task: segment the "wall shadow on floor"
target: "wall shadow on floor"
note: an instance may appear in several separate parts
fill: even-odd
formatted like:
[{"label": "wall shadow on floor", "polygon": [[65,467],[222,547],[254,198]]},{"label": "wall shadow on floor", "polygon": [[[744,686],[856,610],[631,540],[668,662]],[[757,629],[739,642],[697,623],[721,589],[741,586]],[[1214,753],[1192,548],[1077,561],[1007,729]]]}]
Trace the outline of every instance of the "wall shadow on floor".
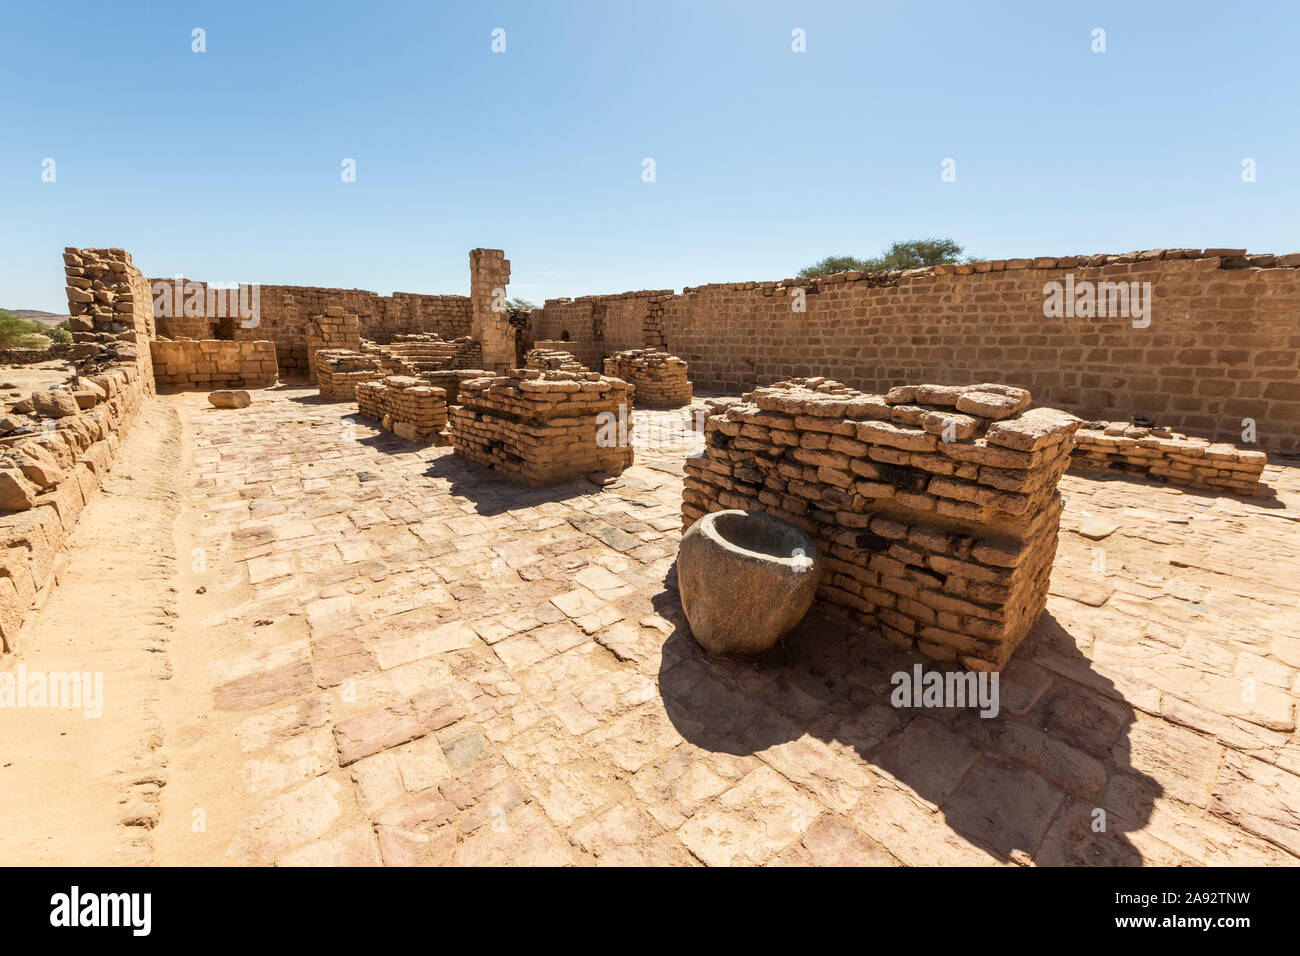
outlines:
[{"label": "wall shadow on floor", "polygon": [[599,489],[584,478],[558,485],[541,488],[533,488],[486,467],[466,460],[445,447],[438,449],[438,455],[430,460],[423,475],[445,482],[447,490],[453,495],[473,502],[475,514],[494,515],[599,493]]},{"label": "wall shadow on floor", "polygon": [[[675,587],[675,565],[654,602],[657,612],[675,626],[664,645],[658,684],[669,719],[684,738],[707,751],[741,755],[758,754],[808,735],[869,764],[872,776],[888,775],[927,803],[956,834],[1000,860],[1053,865],[1141,865],[1141,854],[1123,834],[1145,827],[1162,786],[1130,765],[1128,735],[1135,711],[1080,651],[1077,641],[1046,612],[999,679],[1000,713],[985,719],[973,708],[893,707],[894,675],[941,669],[917,652],[903,651],[852,623],[813,611],[777,647],[750,661],[711,658],[692,637]],[[862,793],[864,806],[876,790]],[[783,756],[772,753],[779,770]],[[1093,828],[1104,819],[1104,832]]]}]

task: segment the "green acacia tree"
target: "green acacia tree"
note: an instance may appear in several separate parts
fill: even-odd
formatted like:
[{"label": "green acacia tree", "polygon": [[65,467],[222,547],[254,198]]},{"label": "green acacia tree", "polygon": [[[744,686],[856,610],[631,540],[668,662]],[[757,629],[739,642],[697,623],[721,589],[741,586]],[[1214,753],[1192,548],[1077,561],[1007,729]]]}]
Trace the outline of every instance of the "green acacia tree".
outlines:
[{"label": "green acacia tree", "polygon": [[813,278],[848,271],[874,272],[915,268],[959,261],[964,251],[963,247],[954,240],[945,238],[928,238],[895,242],[879,256],[863,259],[850,256],[829,256],[813,265],[803,268],[797,275],[801,278]]}]

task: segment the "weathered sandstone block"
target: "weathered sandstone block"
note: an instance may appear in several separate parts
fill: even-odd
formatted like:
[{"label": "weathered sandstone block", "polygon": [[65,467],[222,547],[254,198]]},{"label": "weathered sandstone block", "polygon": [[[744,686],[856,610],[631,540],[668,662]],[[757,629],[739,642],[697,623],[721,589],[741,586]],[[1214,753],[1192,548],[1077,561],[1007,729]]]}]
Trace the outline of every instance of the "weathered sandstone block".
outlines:
[{"label": "weathered sandstone block", "polygon": [[218,390],[210,393],[207,398],[214,407],[227,409],[248,407],[251,403],[251,397],[247,391],[241,390]]}]

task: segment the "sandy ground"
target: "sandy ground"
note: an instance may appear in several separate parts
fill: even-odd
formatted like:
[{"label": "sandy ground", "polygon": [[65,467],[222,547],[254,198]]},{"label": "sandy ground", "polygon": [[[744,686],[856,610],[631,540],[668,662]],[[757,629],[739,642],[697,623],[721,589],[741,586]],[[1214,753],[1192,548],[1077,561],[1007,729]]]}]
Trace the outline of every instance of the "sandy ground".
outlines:
[{"label": "sandy ground", "polygon": [[176,487],[181,448],[179,419],[173,409],[159,402],[147,402],[129,432],[114,467],[94,501],[85,509],[61,559],[58,582],[45,605],[19,636],[20,661],[27,671],[102,675],[102,716],[87,716],[87,707],[7,709],[0,716],[0,792],[5,794],[0,831],[0,864],[146,864],[152,861],[150,831],[158,816],[157,796],[167,774],[158,748],[162,745],[158,695],[172,673],[166,650],[174,636],[175,605],[173,521],[181,504]]},{"label": "sandy ground", "polygon": [[[0,389],[0,393],[8,401],[25,397],[33,390],[65,382],[75,370],[73,363],[63,358],[24,366],[14,366],[0,369],[0,385],[13,387]],[[9,395],[10,391],[18,394]]]},{"label": "sandy ground", "polygon": [[[176,568],[177,616],[189,623],[169,651],[174,673],[161,692],[160,713],[167,730],[164,751],[169,767],[169,784],[161,796],[161,820],[154,834],[154,862],[160,865],[215,865],[244,862],[224,855],[248,813],[250,799],[273,791],[281,781],[248,751],[258,719],[213,705],[213,685],[236,661],[263,662],[262,655],[288,644],[307,643],[307,623],[301,614],[282,616],[272,623],[248,612],[256,594],[246,575],[223,573],[221,555],[231,548],[227,534],[216,547],[196,548],[197,543],[209,540],[223,516],[211,510],[208,497],[195,493],[187,484],[179,489],[184,500],[174,526],[180,557]],[[181,423],[203,420],[205,416],[228,417],[230,412],[210,407],[203,392],[158,396],[180,412]],[[195,465],[190,427],[183,425],[181,476],[194,476],[203,470]]]},{"label": "sandy ground", "polygon": [[[552,863],[733,864],[1294,864],[1300,852],[1300,739],[1295,730],[1300,644],[1297,634],[1296,468],[1271,465],[1265,479],[1279,496],[1250,502],[1139,483],[1066,476],[1060,543],[1047,610],[1006,673],[999,721],[884,706],[890,675],[916,661],[871,636],[844,633],[814,613],[765,663],[707,661],[684,628],[667,585],[680,531],[681,451],[642,453],[616,489],[535,492],[483,474],[443,448],[414,448],[364,423],[301,387],[256,391],[253,406],[235,413],[210,408],[203,393],[161,396],[142,409],[101,492],[80,518],[49,601],[19,638],[18,662],[28,670],[103,674],[103,716],[46,708],[0,712],[0,864],[316,865]],[[1115,530],[1100,539],[1080,528],[1097,515],[1114,518]],[[1097,805],[1112,811],[1113,827],[1098,837],[1089,814]],[[1242,678],[1256,682],[1257,701],[1242,705]]]}]

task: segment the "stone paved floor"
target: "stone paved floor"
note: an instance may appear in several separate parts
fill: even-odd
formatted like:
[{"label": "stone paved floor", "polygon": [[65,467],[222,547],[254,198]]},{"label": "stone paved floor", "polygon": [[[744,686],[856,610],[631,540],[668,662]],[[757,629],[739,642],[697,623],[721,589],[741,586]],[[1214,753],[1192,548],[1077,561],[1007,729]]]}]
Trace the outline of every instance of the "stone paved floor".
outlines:
[{"label": "stone paved floor", "polygon": [[[526,490],[463,463],[447,449],[409,445],[352,417],[355,405],[318,403],[307,388],[261,391],[249,410],[215,412],[197,395],[175,396],[193,451],[191,503],[207,593],[185,598],[177,637],[211,656],[189,690],[198,725],[177,735],[158,845],[167,863],[168,825],[188,830],[196,792],[219,793],[235,811],[190,858],[221,862],[440,864],[1294,864],[1300,857],[1300,749],[1294,721],[1300,663],[1300,468],[1268,468],[1282,498],[1252,503],[1130,482],[1065,478],[1067,507],[1049,609],[1001,679],[1001,714],[985,720],[968,710],[894,709],[889,676],[921,660],[814,614],[758,663],[722,663],[705,658],[687,631],[674,588],[673,563],[680,532],[681,449],[642,452],[617,486]],[[1089,534],[1106,517],[1119,528],[1095,541]]]}]

